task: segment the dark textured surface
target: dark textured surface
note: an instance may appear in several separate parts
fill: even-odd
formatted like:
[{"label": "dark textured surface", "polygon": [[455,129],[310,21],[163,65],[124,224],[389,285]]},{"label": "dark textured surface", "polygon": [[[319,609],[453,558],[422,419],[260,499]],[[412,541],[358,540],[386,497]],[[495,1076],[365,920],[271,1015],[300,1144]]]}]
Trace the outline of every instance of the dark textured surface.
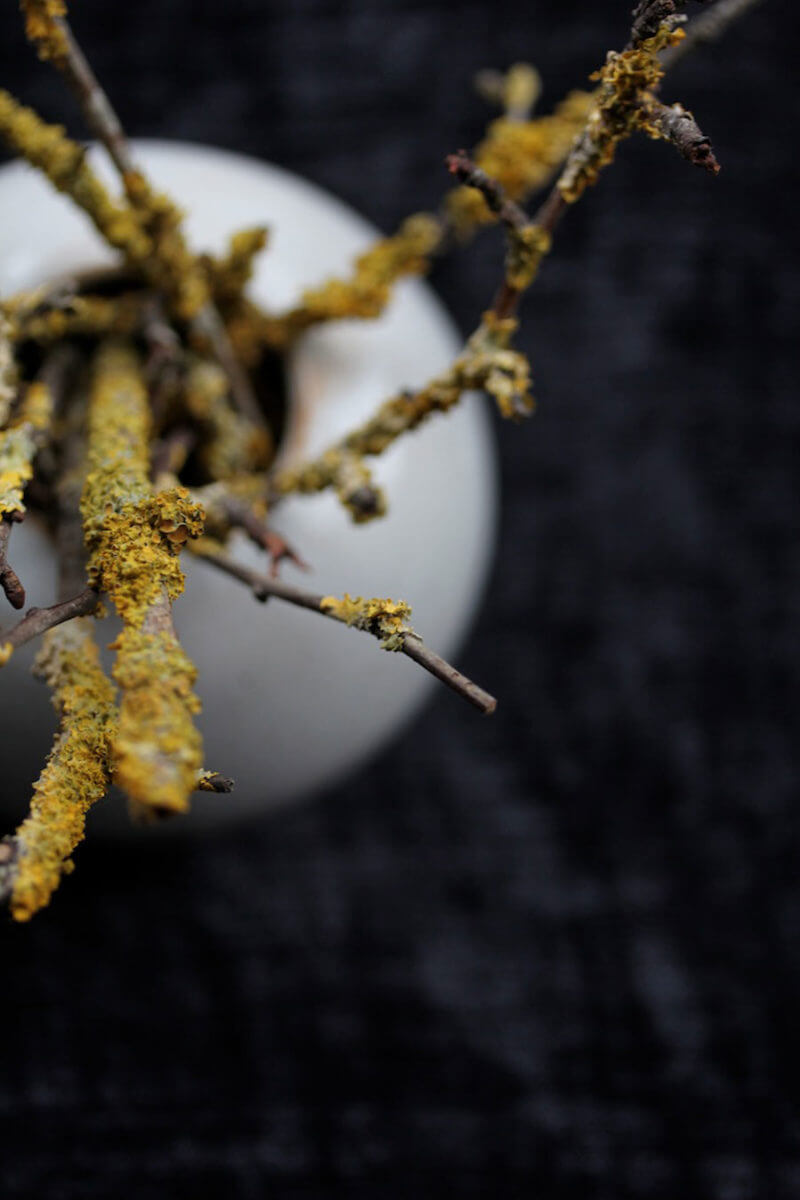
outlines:
[{"label": "dark textured surface", "polygon": [[[500,429],[507,501],[492,594],[462,663],[503,699],[495,720],[482,721],[443,693],[389,755],[319,803],[217,841],[80,853],[80,871],[32,927],[2,929],[3,1048],[0,1084],[3,1196],[65,1200],[129,1196],[321,1197],[507,1196],[745,1200],[800,1195],[800,1123],[796,1067],[800,916],[796,724],[800,582],[796,472],[800,423],[790,352],[798,303],[794,196],[784,184],[786,125],[797,116],[788,6],[773,2],[675,74],[665,93],[692,106],[725,168],[717,181],[693,171],[666,145],[629,144],[592,197],[571,214],[527,309],[524,343],[535,361],[540,410],[528,427]],[[86,0],[75,21],[126,122],[139,134],[208,141],[282,162],[337,192],[384,227],[440,194],[443,153],[475,140],[484,116],[468,85],[475,68],[532,56],[545,71],[548,104],[624,39],[627,3],[416,3],[412,0],[103,4]],[[500,248],[492,236],[436,272],[435,283],[465,330],[472,326],[495,280]],[[59,85],[22,50],[12,11],[4,14],[1,79],[49,113],[64,113]]]}]

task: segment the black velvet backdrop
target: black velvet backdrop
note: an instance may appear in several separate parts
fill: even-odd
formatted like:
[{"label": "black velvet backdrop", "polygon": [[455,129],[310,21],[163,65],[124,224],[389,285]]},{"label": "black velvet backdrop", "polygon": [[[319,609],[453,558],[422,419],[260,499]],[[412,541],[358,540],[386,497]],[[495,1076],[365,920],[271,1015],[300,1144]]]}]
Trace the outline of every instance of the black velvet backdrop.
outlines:
[{"label": "black velvet backdrop", "polygon": [[[789,123],[797,118],[790,5],[771,0],[719,43],[677,69],[664,92],[692,107],[724,166],[717,181],[691,168],[664,144],[629,143],[593,194],[570,215],[526,310],[523,344],[534,360],[540,409],[527,427],[499,427],[506,507],[491,594],[461,662],[503,701],[494,720],[483,720],[441,691],[398,745],[358,777],[311,805],[214,840],[111,850],[86,844],[55,905],[29,927],[0,929],[3,1024],[0,1057],[0,1171],[8,1198],[322,1197],[500,1196],[729,1200],[800,1195],[800,1121],[796,1055],[800,960],[798,760],[795,744],[800,584],[795,473],[800,418],[789,354],[798,300],[794,194],[785,183]],[[84,3],[75,5],[74,23],[131,131],[214,143],[280,162],[338,193],[387,230],[407,211],[434,204],[444,185],[443,153],[475,141],[486,114],[469,87],[475,69],[532,57],[546,75],[546,107],[625,40],[628,2],[352,0]],[[465,331],[472,327],[496,279],[500,245],[492,236],[435,271],[434,283]],[[23,48],[12,3],[1,18],[0,80],[51,115],[75,114],[58,81]]]}]

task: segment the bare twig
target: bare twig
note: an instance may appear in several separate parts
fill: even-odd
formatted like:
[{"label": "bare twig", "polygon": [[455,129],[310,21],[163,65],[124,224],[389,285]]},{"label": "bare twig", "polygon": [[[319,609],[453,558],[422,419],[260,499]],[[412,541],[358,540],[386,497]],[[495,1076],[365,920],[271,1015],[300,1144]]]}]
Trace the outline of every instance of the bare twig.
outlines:
[{"label": "bare twig", "polygon": [[720,167],[707,136],[703,134],[691,113],[687,111],[678,103],[668,106],[655,99],[648,104],[648,110],[652,121],[666,139],[672,142],[683,156],[694,165],[704,168],[714,175],[719,173]]},{"label": "bare twig", "polygon": [[[99,595],[95,590],[87,587],[75,596],[45,608],[30,608],[26,614],[12,629],[0,635],[0,653],[8,646],[16,649],[40,636],[49,629],[74,618],[89,615],[95,611],[99,602]],[[2,654],[0,654],[0,665],[2,662]]]},{"label": "bare twig", "polygon": [[[256,599],[262,602],[272,596],[338,621],[342,621],[335,613],[322,607],[326,597],[255,572],[223,554],[205,551],[200,544],[197,548],[198,558],[210,564],[249,587]],[[423,667],[466,699],[487,716],[496,710],[497,699],[482,689],[424,644],[415,632],[408,630],[403,632],[396,648]]]},{"label": "bare twig", "polygon": [[308,570],[309,566],[294,550],[284,538],[262,521],[249,505],[233,496],[227,495],[221,499],[220,504],[231,526],[241,528],[254,543],[267,552],[271,561],[270,574],[273,578],[277,576],[280,564],[284,559],[302,570]]},{"label": "bare twig", "polygon": [[19,578],[7,560],[8,544],[13,524],[18,523],[22,518],[21,514],[11,513],[0,516],[0,586],[12,607],[18,610],[23,607],[25,600],[25,590]]},{"label": "bare twig", "polygon": [[508,198],[502,186],[474,163],[465,150],[461,150],[446,157],[446,164],[449,172],[456,177],[461,184],[471,187],[481,192],[489,208],[507,228],[519,230],[530,222],[522,207]]},{"label": "bare twig", "polygon": [[677,44],[663,51],[660,57],[664,69],[671,69],[689,53],[699,46],[716,40],[724,34],[730,25],[764,0],[718,0],[714,7],[693,19],[686,29],[685,37]]}]

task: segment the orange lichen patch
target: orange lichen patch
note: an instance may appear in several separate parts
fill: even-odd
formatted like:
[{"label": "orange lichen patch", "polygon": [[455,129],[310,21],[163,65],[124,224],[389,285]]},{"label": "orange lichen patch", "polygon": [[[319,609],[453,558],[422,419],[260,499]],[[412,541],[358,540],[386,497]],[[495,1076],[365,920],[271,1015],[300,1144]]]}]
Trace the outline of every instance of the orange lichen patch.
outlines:
[{"label": "orange lichen patch", "polygon": [[21,8],[25,17],[26,36],[36,47],[38,55],[42,61],[62,59],[67,51],[65,35],[58,19],[66,16],[67,6],[64,0],[21,0]]},{"label": "orange lichen patch", "polygon": [[204,262],[216,303],[223,309],[236,303],[241,297],[253,273],[254,260],[267,244],[268,234],[266,227],[262,226],[238,231],[232,235],[226,254],[220,259],[209,258]]},{"label": "orange lichen patch", "polygon": [[198,451],[199,459],[214,479],[227,479],[267,466],[274,448],[272,438],[265,426],[257,427],[248,419],[235,411],[231,404],[229,380],[224,371],[214,363],[199,359],[193,361],[187,374],[184,389],[184,402],[189,413],[199,424],[205,435]]},{"label": "orange lichen patch", "polygon": [[13,653],[13,644],[9,642],[0,644],[0,668],[6,665]]},{"label": "orange lichen patch", "polygon": [[114,781],[129,797],[135,806],[157,811],[178,813],[187,811],[202,763],[202,741],[192,719],[200,710],[200,703],[193,690],[197,672],[171,631],[152,633],[127,626],[112,646],[118,652],[113,675],[121,690],[119,724],[113,747]]},{"label": "orange lichen patch", "polygon": [[17,830],[19,854],[10,907],[15,920],[25,921],[48,903],[63,874],[72,869],[71,856],[84,837],[85,816],[92,805],[103,797],[108,785],[108,762],[115,717],[114,690],[102,669],[90,619],[83,618],[47,631],[34,670],[51,686],[53,703],[60,717],[60,728],[46,765],[35,785],[29,815]]},{"label": "orange lichen patch", "polygon": [[192,690],[196,671],[180,647],[171,625],[170,604],[183,590],[184,580],[178,557],[181,545],[203,532],[203,510],[182,486],[153,495],[148,477],[150,421],[148,402],[135,353],[123,343],[106,343],[95,357],[88,415],[88,471],[81,502],[91,582],[113,600],[125,626],[115,645],[117,656],[113,674],[121,690],[120,721],[114,748],[115,779],[136,806],[184,812],[202,761],[202,745],[191,718],[201,707]]},{"label": "orange lichen patch", "polygon": [[11,426],[0,434],[0,514],[24,513],[24,490],[33,473],[33,462],[42,440],[50,426],[53,413],[53,403],[51,391],[44,383],[33,383],[28,386],[22,403]]},{"label": "orange lichen patch", "polygon": [[430,214],[420,213],[409,217],[394,235],[379,241],[357,259],[352,275],[345,279],[332,279],[318,288],[308,290],[303,293],[300,305],[281,316],[261,318],[261,337],[273,348],[283,348],[310,326],[326,321],[347,318],[375,318],[383,311],[391,295],[393,285],[400,277],[424,273],[427,269],[430,255],[443,237],[441,224]]},{"label": "orange lichen patch", "polygon": [[[576,136],[583,127],[594,102],[593,94],[577,90],[569,93],[551,115],[522,121],[503,116],[490,124],[486,138],[479,144],[473,156],[475,164],[501,185],[510,199],[521,201],[532,192],[545,184],[567,155]],[[479,192],[467,187],[458,187],[449,193],[445,203],[448,215],[460,236],[467,236],[479,225],[495,222],[496,218]]]},{"label": "orange lichen patch", "polygon": [[655,35],[621,52],[609,52],[604,66],[590,77],[599,82],[595,102],[584,129],[558,181],[559,192],[568,203],[574,203],[586,188],[594,184],[601,170],[613,160],[617,144],[636,130],[643,130],[655,137],[663,137],[662,133],[648,123],[647,97],[663,76],[664,68],[658,57],[660,51],[680,41],[684,35],[682,30],[662,24]]},{"label": "orange lichen patch", "polygon": [[411,612],[410,606],[405,601],[395,601],[390,599],[351,597],[347,593],[340,599],[334,596],[325,596],[320,603],[321,611],[348,625],[365,631],[380,639],[381,647],[392,652],[401,649],[406,634],[413,632],[408,622]]}]

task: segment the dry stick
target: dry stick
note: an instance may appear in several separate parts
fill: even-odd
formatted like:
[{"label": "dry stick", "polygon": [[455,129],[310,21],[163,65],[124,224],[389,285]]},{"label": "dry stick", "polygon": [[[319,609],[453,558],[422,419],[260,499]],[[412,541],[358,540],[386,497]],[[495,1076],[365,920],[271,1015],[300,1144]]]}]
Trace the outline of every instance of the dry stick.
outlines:
[{"label": "dry stick", "polygon": [[[252,591],[256,599],[262,602],[272,596],[334,620],[340,620],[334,613],[324,610],[321,606],[325,598],[322,594],[313,593],[278,580],[255,572],[223,554],[198,551],[197,557],[248,586]],[[497,700],[425,645],[415,632],[404,632],[399,650],[461,695],[487,716],[496,710]]]},{"label": "dry stick", "polygon": [[[63,37],[64,54],[54,60],[75,93],[91,130],[104,146],[123,179],[137,171],[124,130],[112,105],[81,49],[65,17],[54,17],[52,21]],[[210,298],[192,320],[193,331],[210,343],[214,355],[228,377],[234,402],[241,413],[257,425],[263,424],[263,416],[248,375],[237,359],[223,322],[213,302]]]}]

